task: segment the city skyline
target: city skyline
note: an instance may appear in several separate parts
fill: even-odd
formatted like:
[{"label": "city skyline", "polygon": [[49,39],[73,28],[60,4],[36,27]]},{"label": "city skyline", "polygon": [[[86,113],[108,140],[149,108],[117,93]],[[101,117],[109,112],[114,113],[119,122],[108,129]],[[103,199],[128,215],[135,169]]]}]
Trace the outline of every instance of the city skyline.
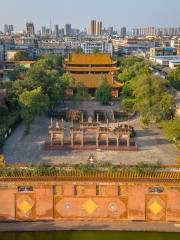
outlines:
[{"label": "city skyline", "polygon": [[71,0],[67,2],[63,0],[62,1],[52,0],[53,1],[45,0],[38,0],[38,2],[34,0],[30,2],[20,0],[10,1],[9,0],[1,3],[1,9],[4,9],[0,16],[0,30],[3,30],[4,24],[13,24],[15,27],[15,31],[20,31],[24,29],[27,21],[31,21],[34,22],[36,30],[41,28],[42,25],[48,26],[52,25],[52,29],[57,24],[63,27],[67,23],[71,23],[73,28],[81,28],[87,27],[90,20],[93,19],[97,19],[103,22],[103,27],[114,26],[115,29],[119,30],[123,26],[129,28],[150,26],[159,27],[166,27],[179,26],[180,6],[180,1],[176,0],[172,0],[170,5],[166,0],[153,0],[148,3],[141,0],[137,0],[133,2],[130,0],[124,1],[114,0],[110,2],[106,2],[102,0],[97,1],[93,0],[85,4],[83,0],[77,0],[76,3]]}]

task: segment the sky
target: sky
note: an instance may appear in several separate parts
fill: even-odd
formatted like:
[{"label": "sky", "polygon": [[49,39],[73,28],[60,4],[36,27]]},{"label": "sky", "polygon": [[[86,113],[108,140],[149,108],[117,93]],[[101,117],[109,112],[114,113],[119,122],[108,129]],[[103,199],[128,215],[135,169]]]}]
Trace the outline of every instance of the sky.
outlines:
[{"label": "sky", "polygon": [[43,25],[50,27],[50,22],[52,22],[52,26],[57,24],[61,27],[63,27],[65,23],[71,23],[73,28],[83,28],[87,26],[90,19],[98,19],[102,21],[104,27],[113,26],[118,30],[124,25],[128,28],[149,26],[162,27],[169,27],[173,26],[180,27],[180,0],[0,0],[0,29],[3,30],[4,24],[14,24],[16,32],[25,29],[25,25],[27,21],[33,21],[35,25],[36,30],[40,29]]}]

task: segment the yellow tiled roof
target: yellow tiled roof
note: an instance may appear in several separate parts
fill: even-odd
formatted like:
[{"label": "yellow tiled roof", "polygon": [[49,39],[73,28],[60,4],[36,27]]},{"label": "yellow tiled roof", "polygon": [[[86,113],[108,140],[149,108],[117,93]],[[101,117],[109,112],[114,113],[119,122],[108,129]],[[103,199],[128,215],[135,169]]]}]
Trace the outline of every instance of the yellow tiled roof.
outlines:
[{"label": "yellow tiled roof", "polygon": [[90,71],[97,72],[114,72],[119,70],[119,68],[117,67],[80,67],[64,66],[64,70],[66,71],[75,72],[73,71],[84,72],[82,71],[88,72],[92,72]]},{"label": "yellow tiled roof", "polygon": [[112,59],[110,54],[106,53],[87,54],[81,53],[71,53],[73,54],[69,54],[69,56],[67,60],[64,62],[71,64],[114,64],[117,62]]},{"label": "yellow tiled roof", "polygon": [[[100,74],[72,74],[73,77],[75,81],[75,85],[77,86],[82,84],[88,88],[98,88],[102,81],[102,75]],[[118,82],[113,80],[113,75],[111,74],[106,74],[107,80],[110,86],[114,88],[119,88],[123,85],[119,83]]]}]

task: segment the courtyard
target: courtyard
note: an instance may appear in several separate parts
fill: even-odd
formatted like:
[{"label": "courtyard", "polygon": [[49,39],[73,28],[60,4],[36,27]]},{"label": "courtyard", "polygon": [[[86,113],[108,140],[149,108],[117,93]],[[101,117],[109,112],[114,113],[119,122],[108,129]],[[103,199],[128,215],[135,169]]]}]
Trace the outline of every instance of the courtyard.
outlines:
[{"label": "courtyard", "polygon": [[[135,141],[139,147],[139,151],[103,151],[99,148],[96,150],[88,150],[84,151],[74,150],[70,151],[66,150],[62,151],[47,151],[43,150],[43,144],[48,136],[48,127],[50,123],[50,119],[44,116],[36,118],[31,127],[30,135],[24,135],[24,126],[22,122],[5,143],[3,150],[7,163],[30,164],[44,163],[49,164],[55,164],[68,163],[72,164],[81,163],[86,163],[90,155],[93,155],[97,161],[111,161],[115,164],[135,164],[142,161],[147,163],[161,161],[162,164],[166,165],[170,164],[171,165],[176,164],[176,159],[180,154],[176,146],[168,141],[161,130],[156,125],[152,125],[147,129],[143,129],[139,121],[139,116],[134,117],[127,123],[134,127],[136,134]],[[119,109],[118,103],[114,103],[110,106],[101,106],[96,102],[80,102],[72,103],[66,103],[68,108],[77,108],[88,111],[88,115],[91,115],[93,109],[104,110],[109,114],[109,118],[111,118],[111,111]],[[111,123],[110,125],[112,128],[117,126],[117,123]],[[68,125],[71,123],[66,123],[64,124]]]}]

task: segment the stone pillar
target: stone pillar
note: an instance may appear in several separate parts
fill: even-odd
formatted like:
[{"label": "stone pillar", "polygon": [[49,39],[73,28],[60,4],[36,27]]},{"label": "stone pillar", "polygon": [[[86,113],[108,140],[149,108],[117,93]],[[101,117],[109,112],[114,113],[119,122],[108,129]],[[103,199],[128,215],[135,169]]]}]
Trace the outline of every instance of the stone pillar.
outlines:
[{"label": "stone pillar", "polygon": [[119,136],[116,137],[117,147],[119,147]]},{"label": "stone pillar", "polygon": [[106,141],[106,146],[109,147],[109,134],[107,134]]},{"label": "stone pillar", "polygon": [[81,134],[81,146],[84,147],[84,131],[82,131]]},{"label": "stone pillar", "polygon": [[109,122],[107,118],[107,128],[109,128]]},{"label": "stone pillar", "polygon": [[97,112],[97,124],[99,121],[99,114]]},{"label": "stone pillar", "polygon": [[127,142],[127,146],[129,149],[130,145],[130,136],[128,134]]},{"label": "stone pillar", "polygon": [[75,146],[74,145],[74,133],[72,129],[71,136],[71,147]]},{"label": "stone pillar", "polygon": [[64,134],[62,134],[61,137],[61,144],[63,147],[64,143]]},{"label": "stone pillar", "polygon": [[51,132],[50,135],[50,143],[52,147],[53,144],[53,132]]},{"label": "stone pillar", "polygon": [[99,147],[99,133],[96,133],[96,147]]},{"label": "stone pillar", "polygon": [[114,111],[112,111],[113,122],[115,122],[115,120]]},{"label": "stone pillar", "polygon": [[53,121],[51,117],[51,125],[50,125],[52,129],[53,125]]}]

